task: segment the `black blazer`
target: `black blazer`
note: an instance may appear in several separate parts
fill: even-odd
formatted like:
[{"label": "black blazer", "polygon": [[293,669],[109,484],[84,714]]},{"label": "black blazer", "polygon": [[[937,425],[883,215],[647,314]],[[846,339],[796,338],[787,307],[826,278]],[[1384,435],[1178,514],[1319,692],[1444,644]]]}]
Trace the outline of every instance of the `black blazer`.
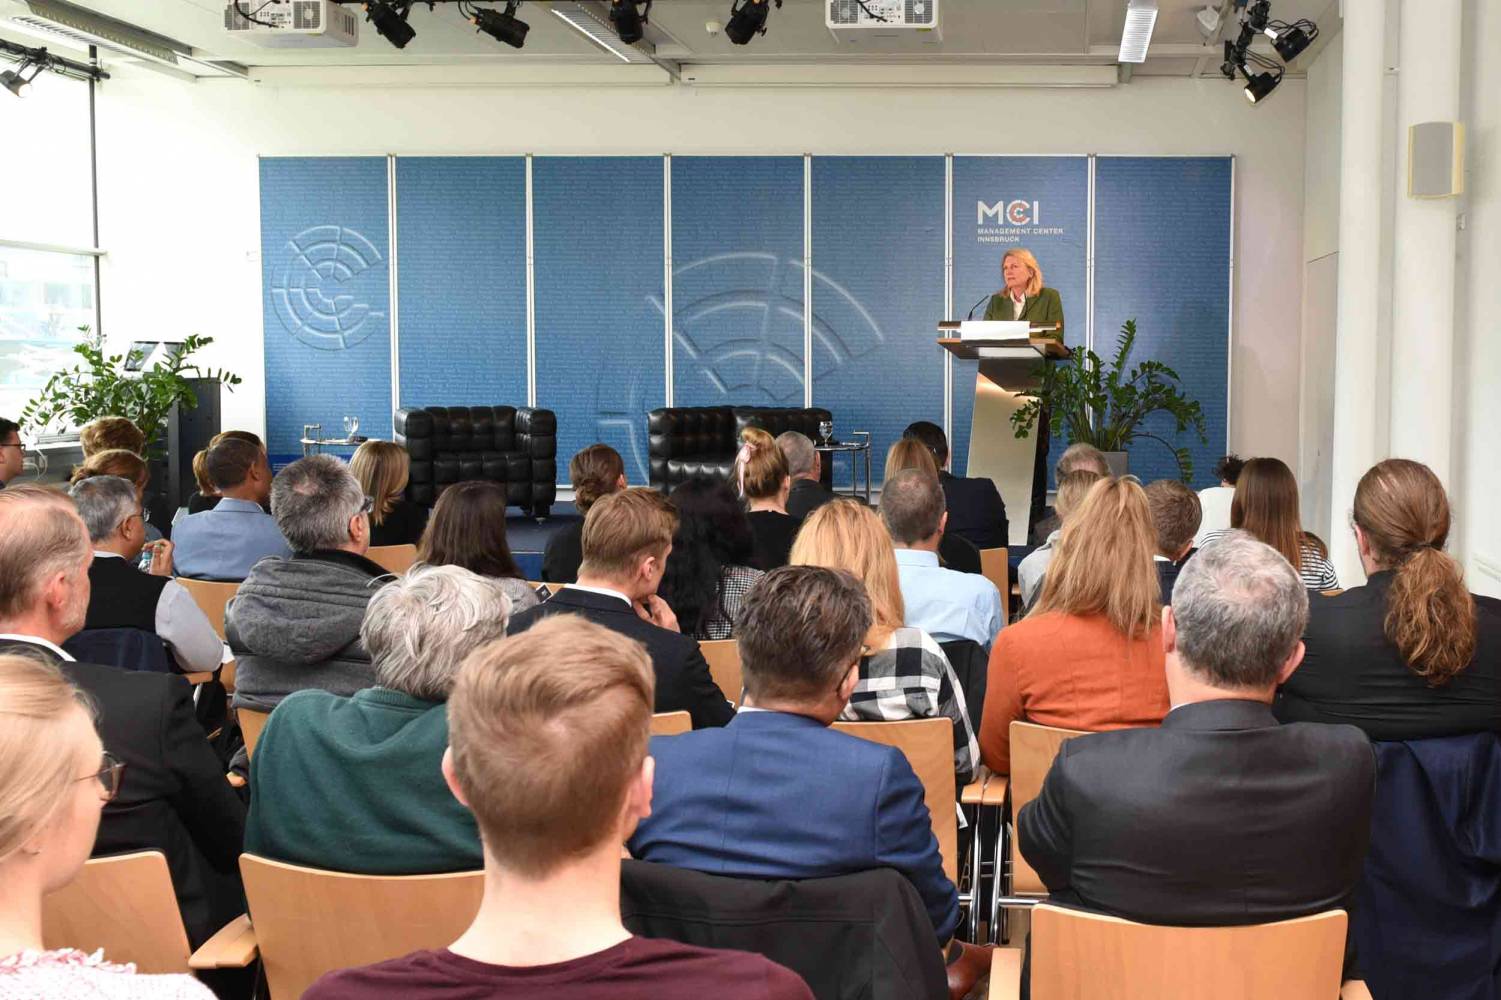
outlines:
[{"label": "black blazer", "polygon": [[551,535],[545,546],[542,563],[542,580],[546,582],[567,583],[575,582],[582,562],[582,539],[583,518],[581,517],[568,523]]},{"label": "black blazer", "polygon": [[835,494],[820,483],[811,480],[799,478],[793,480],[786,504],[787,513],[800,520],[804,519],[817,508],[835,499]]},{"label": "black blazer", "polygon": [[1008,521],[1004,502],[991,478],[957,478],[946,471],[940,471],[940,479],[945,495],[948,517],[948,532],[962,536],[980,549],[1006,547],[1008,543]]},{"label": "black blazer", "polygon": [[429,508],[402,498],[398,500],[379,526],[370,521],[371,534],[369,545],[376,546],[415,544],[419,542],[429,516]]},{"label": "black blazer", "polygon": [[543,603],[514,615],[508,624],[508,634],[519,634],[546,616],[563,613],[574,613],[642,643],[652,661],[656,679],[655,712],[687,710],[691,714],[694,728],[723,726],[735,715],[734,709],[714,682],[697,642],[691,638],[645,621],[631,608],[615,597],[568,588],[560,591]]},{"label": "black blazer", "polygon": [[1468,667],[1442,686],[1432,687],[1408,667],[1384,633],[1385,604],[1395,573],[1385,571],[1372,574],[1365,586],[1350,589],[1335,597],[1310,596],[1310,620],[1304,637],[1306,657],[1281,690],[1273,709],[1280,720],[1343,723],[1358,726],[1373,740],[1412,740],[1501,730],[1501,600],[1476,595],[1478,639],[1475,655]]},{"label": "black blazer", "polygon": [[8,641],[0,644],[7,651],[31,651],[59,664],[69,680],[90,696],[98,711],[97,728],[106,749],[126,764],[119,795],[104,808],[93,853],[96,857],[156,848],[165,854],[190,941],[195,948],[245,908],[237,867],[244,836],[246,808],[226,780],[225,771],[195,716],[191,688],[182,677],[62,661],[45,646]]},{"label": "black blazer", "polygon": [[1063,745],[1038,798],[1021,809],[1018,824],[1019,847],[1057,901],[1141,922],[1186,926],[1240,925],[1287,919],[1350,906],[1369,842],[1376,760],[1368,740],[1353,726],[1278,725],[1269,707],[1256,701],[1224,700],[1185,705],[1167,714],[1160,729],[1133,729],[1080,736]]}]

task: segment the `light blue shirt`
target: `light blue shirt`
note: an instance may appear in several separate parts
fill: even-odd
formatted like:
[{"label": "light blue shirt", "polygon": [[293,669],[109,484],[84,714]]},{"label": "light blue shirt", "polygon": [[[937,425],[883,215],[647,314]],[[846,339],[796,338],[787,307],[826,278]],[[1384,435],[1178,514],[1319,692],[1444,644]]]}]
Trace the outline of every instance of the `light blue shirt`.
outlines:
[{"label": "light blue shirt", "polygon": [[905,610],[905,625],[922,629],[939,642],[961,639],[972,639],[988,650],[1003,625],[1001,599],[996,586],[984,576],[960,572],[940,567],[936,552],[898,548],[895,552]]},{"label": "light blue shirt", "polygon": [[175,573],[182,576],[202,579],[236,581],[245,579],[251,567],[261,559],[270,556],[289,558],[292,552],[273,518],[254,502],[223,497],[215,508],[184,517],[173,529]]}]

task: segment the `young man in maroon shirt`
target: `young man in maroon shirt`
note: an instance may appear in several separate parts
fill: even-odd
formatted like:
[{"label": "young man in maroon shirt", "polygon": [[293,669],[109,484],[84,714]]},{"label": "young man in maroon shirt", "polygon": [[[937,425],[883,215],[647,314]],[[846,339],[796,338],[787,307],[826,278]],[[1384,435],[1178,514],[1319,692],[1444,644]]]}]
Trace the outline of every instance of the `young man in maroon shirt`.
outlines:
[{"label": "young man in maroon shirt", "polygon": [[304,1000],[484,1000],[545,996],[550,1000],[700,1000],[707,995],[730,1000],[812,1000],[812,993],[796,974],[759,956],[634,937],[621,925],[619,895],[621,845],[650,810],[653,763],[647,752],[654,683],[651,663],[640,645],[574,615],[556,615],[522,633],[478,649],[465,663],[449,701],[450,745],[442,767],[453,794],[474,812],[485,850],[485,893],[471,926],[450,947],[325,975],[304,996]]}]

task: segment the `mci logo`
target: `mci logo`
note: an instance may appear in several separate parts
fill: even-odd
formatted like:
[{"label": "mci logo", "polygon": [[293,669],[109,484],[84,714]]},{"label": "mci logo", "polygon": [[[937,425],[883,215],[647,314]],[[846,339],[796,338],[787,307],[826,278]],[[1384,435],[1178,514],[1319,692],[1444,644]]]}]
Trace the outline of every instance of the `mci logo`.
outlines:
[{"label": "mci logo", "polygon": [[977,226],[1008,224],[1014,226],[1040,225],[1039,202],[1022,200],[1002,201],[989,205],[981,200],[977,202]]}]

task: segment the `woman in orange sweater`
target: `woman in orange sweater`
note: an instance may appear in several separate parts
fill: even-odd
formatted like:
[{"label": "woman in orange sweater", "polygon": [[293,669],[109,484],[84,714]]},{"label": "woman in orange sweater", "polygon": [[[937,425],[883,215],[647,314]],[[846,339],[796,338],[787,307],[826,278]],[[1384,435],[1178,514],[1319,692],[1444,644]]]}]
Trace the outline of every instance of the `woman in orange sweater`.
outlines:
[{"label": "woman in orange sweater", "polygon": [[1045,576],[1040,597],[1026,619],[1001,631],[992,649],[980,740],[983,762],[998,774],[1010,772],[1009,724],[1016,719],[1048,726],[1093,731],[1158,725],[1169,709],[1161,636],[1159,590],[1154,564],[1155,532],[1144,490],[1134,478],[1102,480],[1093,486],[1080,507],[1066,523]]}]

